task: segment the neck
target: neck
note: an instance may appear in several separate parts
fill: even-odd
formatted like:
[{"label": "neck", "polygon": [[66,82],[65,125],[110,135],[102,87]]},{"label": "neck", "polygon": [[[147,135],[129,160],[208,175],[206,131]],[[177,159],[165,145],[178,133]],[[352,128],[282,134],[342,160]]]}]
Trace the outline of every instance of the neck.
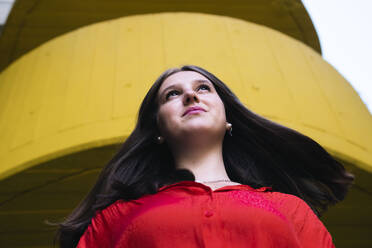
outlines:
[{"label": "neck", "polygon": [[183,149],[179,149],[178,152],[174,152],[176,167],[180,169],[187,169],[191,171],[195,176],[195,181],[211,181],[225,179],[229,179],[224,165],[222,153],[222,144],[219,145],[211,146],[197,146],[184,147]]}]

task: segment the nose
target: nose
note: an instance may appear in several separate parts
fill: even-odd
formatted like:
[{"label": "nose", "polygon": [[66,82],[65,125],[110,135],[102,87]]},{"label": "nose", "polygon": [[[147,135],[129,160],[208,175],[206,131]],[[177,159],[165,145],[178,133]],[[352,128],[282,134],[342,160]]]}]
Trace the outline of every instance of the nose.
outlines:
[{"label": "nose", "polygon": [[187,91],[189,92],[185,92],[184,99],[183,98],[184,105],[187,105],[191,103],[195,102],[199,103],[199,98],[195,92],[193,91]]}]

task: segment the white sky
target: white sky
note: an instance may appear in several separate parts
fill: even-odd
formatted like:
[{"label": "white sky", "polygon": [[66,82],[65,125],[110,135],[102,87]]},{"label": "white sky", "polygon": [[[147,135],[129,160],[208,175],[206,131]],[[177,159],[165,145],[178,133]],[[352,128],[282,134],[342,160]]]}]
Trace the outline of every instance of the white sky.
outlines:
[{"label": "white sky", "polygon": [[10,11],[13,4],[14,0],[0,0],[0,25],[2,25],[6,21],[8,14]]},{"label": "white sky", "polygon": [[[372,112],[372,65],[371,61],[372,57],[372,14],[372,0],[302,0],[302,1],[310,15],[320,40],[322,50],[323,58],[336,68],[353,87],[367,106],[371,114]],[[14,0],[0,0],[0,24],[4,23],[13,4]]]},{"label": "white sky", "polygon": [[372,0],[302,0],[302,1],[310,15],[320,40],[322,50],[323,58],[339,71],[343,76],[353,87],[367,106],[371,114],[372,112],[372,65],[371,61],[372,57]]}]

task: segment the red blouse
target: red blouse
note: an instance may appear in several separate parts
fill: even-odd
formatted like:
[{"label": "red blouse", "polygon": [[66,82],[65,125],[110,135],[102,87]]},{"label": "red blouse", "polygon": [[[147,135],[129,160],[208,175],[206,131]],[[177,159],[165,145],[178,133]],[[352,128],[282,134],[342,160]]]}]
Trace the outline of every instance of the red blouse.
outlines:
[{"label": "red blouse", "polygon": [[101,248],[108,247],[150,248],[172,248],[176,247],[189,248],[211,247],[216,248],[232,247],[237,248],[283,248],[305,248],[309,247],[313,248],[334,247],[331,236],[323,224],[303,200],[295,196],[277,192],[271,192],[271,188],[267,187],[255,189],[247,185],[234,185],[226,186],[213,190],[206,185],[192,181],[184,181],[161,187],[156,194],[142,196],[138,199],[129,201],[118,200],[104,210],[98,211],[78,243],[78,248],[93,247]]}]

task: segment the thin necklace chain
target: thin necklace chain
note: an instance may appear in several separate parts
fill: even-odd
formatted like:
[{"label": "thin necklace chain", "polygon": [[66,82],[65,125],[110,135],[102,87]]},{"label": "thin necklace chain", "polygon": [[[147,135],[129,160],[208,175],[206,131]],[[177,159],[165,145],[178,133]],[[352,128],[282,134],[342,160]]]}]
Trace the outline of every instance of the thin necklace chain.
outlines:
[{"label": "thin necklace chain", "polygon": [[203,181],[195,180],[196,182],[203,183],[210,183],[225,182],[233,182],[231,180],[225,179],[220,179],[222,180],[207,181]]}]

